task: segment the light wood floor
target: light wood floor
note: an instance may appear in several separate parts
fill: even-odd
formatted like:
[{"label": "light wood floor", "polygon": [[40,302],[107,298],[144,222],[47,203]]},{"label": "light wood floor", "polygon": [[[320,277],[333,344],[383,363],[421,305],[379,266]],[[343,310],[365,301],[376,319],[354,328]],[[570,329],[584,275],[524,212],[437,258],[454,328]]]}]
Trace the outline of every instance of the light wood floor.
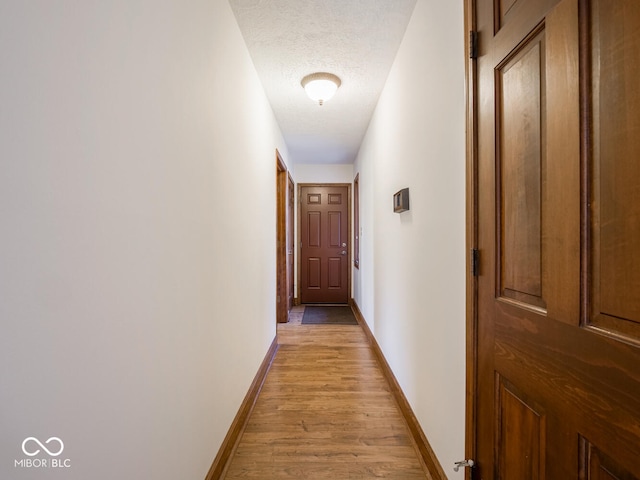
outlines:
[{"label": "light wood floor", "polygon": [[226,473],[225,479],[247,478],[271,480],[284,479],[358,479],[381,478],[401,480],[431,479],[419,458],[403,418],[363,331],[360,326],[300,325],[303,307],[297,307],[288,324],[278,325],[278,340],[280,347],[240,442]]}]

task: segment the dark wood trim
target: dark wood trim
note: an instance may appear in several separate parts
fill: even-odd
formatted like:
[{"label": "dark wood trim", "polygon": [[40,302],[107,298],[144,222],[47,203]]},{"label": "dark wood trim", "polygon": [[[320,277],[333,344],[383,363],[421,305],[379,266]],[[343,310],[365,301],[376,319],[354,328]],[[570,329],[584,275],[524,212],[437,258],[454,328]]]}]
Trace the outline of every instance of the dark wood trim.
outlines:
[{"label": "dark wood trim", "polygon": [[[286,288],[287,296],[287,322],[289,319],[292,307],[296,305],[295,300],[295,229],[295,182],[290,171],[287,172],[286,217],[286,262],[287,284]],[[291,303],[288,302],[291,298]]]},{"label": "dark wood trim", "polygon": [[359,171],[355,177],[353,183],[353,253],[353,263],[354,267],[359,269],[360,250],[359,245],[360,244],[359,239],[360,231],[359,233],[360,218],[359,205],[360,201],[359,188]]},{"label": "dark wood trim", "polygon": [[287,168],[278,150],[276,148],[276,238],[276,323],[286,323],[288,319],[287,268],[286,241],[287,243],[286,230],[286,225],[287,179]]},{"label": "dark wood trim", "polygon": [[447,478],[416,417],[395,376],[392,371],[381,349],[363,316],[355,300],[351,299],[351,306],[357,321],[363,329],[379,362],[381,367],[388,382],[392,393],[402,413],[424,466],[434,479],[446,480]]},{"label": "dark wood trim", "polygon": [[222,443],[215,459],[205,479],[206,480],[217,480],[222,478],[229,463],[239,443],[257,399],[274,359],[279,347],[276,336],[273,341],[242,403],[236,416],[233,421],[225,438]]},{"label": "dark wood trim", "polygon": [[[478,303],[477,292],[477,276],[474,276],[472,251],[477,249],[478,241],[478,180],[477,157],[477,97],[476,93],[477,83],[477,58],[481,53],[478,34],[475,44],[476,58],[471,58],[470,33],[477,30],[475,11],[476,5],[476,0],[464,0],[465,47],[466,135],[466,256],[467,260],[466,269],[466,391],[465,424],[465,451],[466,459],[476,459],[477,434],[476,427],[477,393],[477,310]],[[467,468],[465,474],[466,480],[472,480],[472,470]],[[480,251],[476,273],[482,268]]]}]

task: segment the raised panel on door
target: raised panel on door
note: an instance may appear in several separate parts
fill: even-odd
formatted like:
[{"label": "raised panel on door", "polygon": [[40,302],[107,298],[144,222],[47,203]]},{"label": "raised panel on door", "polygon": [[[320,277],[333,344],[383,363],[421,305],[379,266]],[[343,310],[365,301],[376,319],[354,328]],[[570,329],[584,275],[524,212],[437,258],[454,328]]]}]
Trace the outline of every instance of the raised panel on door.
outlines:
[{"label": "raised panel on door", "polygon": [[580,437],[580,480],[638,480],[639,477],[618,465],[613,459],[602,453],[598,447],[585,438]]},{"label": "raised panel on door", "polygon": [[477,137],[477,247],[480,252],[480,268],[477,283],[477,339],[474,448],[479,479],[635,478],[640,474],[640,293],[640,84],[640,2],[605,0],[476,0],[479,35]]},{"label": "raised panel on door", "polygon": [[594,124],[592,169],[593,177],[592,206],[593,210],[591,230],[593,242],[591,275],[593,287],[590,324],[620,334],[640,344],[640,210],[640,89],[639,85],[640,65],[640,3],[636,0],[594,0],[591,4],[591,89]]},{"label": "raised panel on door", "polygon": [[321,263],[321,259],[316,257],[310,257],[307,259],[306,278],[306,287],[309,289],[320,289],[322,284],[321,279],[322,267]]},{"label": "raised panel on door", "polygon": [[499,148],[497,153],[498,209],[497,217],[500,221],[500,233],[498,237],[500,267],[499,272],[500,296],[538,307],[546,307],[542,295],[541,188],[543,157],[544,110],[541,103],[545,93],[544,86],[544,29],[528,37],[522,46],[500,64],[496,70],[496,96],[499,106],[497,110],[496,135]]},{"label": "raised panel on door", "polygon": [[498,478],[505,480],[515,479],[526,480],[545,479],[545,466],[544,455],[546,450],[545,415],[535,406],[530,404],[526,398],[505,378],[498,376],[497,383],[498,387],[496,400],[498,415],[498,422],[496,440],[496,451],[498,455],[496,462],[498,469]]},{"label": "raised panel on door", "polygon": [[342,221],[342,216],[340,211],[329,211],[327,215],[328,215],[328,230],[327,234],[328,240],[328,246],[336,249],[341,248],[341,244],[343,236],[341,229]]},{"label": "raised panel on door", "polygon": [[337,193],[333,192],[335,193],[329,193],[327,196],[327,203],[330,205],[342,205],[344,200],[343,195],[342,193]]},{"label": "raised panel on door", "polygon": [[307,221],[306,225],[308,227],[305,229],[307,244],[310,247],[321,247],[322,226],[321,221],[321,212],[317,211],[307,211]]},{"label": "raised panel on door", "polygon": [[496,10],[499,15],[499,23],[503,24],[505,23],[504,19],[514,5],[519,0],[496,0]]},{"label": "raised panel on door", "polygon": [[341,271],[342,271],[342,256],[332,257],[328,258],[328,289],[341,289],[343,286]]}]

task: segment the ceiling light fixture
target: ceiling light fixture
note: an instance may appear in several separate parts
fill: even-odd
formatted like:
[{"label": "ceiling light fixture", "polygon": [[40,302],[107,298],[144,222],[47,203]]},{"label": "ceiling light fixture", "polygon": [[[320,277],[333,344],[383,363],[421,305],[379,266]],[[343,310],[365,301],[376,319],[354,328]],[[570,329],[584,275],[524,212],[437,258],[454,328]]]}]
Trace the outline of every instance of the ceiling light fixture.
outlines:
[{"label": "ceiling light fixture", "polygon": [[334,95],[341,83],[340,78],[333,74],[324,72],[318,72],[307,75],[302,79],[301,84],[309,97],[321,106]]}]

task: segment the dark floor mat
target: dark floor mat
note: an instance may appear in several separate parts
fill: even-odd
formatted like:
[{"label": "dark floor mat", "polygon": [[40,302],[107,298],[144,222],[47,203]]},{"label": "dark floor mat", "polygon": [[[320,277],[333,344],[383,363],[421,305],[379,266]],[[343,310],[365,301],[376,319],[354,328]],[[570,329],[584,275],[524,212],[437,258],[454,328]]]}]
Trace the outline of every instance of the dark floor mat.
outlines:
[{"label": "dark floor mat", "polygon": [[357,321],[350,306],[306,306],[301,324],[319,324],[342,325],[358,325]]}]

